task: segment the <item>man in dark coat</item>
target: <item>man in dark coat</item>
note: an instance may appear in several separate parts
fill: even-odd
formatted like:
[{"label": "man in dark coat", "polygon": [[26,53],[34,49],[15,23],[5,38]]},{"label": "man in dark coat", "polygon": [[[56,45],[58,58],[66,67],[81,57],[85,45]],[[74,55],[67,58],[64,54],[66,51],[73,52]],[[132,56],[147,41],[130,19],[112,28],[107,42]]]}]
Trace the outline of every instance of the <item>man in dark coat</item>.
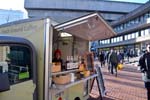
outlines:
[{"label": "man in dark coat", "polygon": [[140,57],[139,61],[140,69],[143,74],[142,73],[142,78],[145,84],[145,88],[147,89],[147,100],[150,100],[150,45],[147,45],[147,49],[146,47],[147,51]]},{"label": "man in dark coat", "polygon": [[111,71],[112,75],[114,73],[113,70],[114,69],[115,69],[116,75],[117,78],[117,66],[119,62],[117,54],[112,50],[111,51],[110,58],[111,67]]}]

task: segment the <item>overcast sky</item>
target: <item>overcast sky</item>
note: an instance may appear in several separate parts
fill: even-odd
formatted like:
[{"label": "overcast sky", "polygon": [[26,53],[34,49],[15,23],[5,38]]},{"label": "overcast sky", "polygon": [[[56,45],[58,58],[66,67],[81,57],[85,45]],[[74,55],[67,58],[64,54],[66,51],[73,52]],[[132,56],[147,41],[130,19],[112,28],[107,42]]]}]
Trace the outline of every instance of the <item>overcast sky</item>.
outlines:
[{"label": "overcast sky", "polygon": [[[0,0],[0,9],[7,9],[20,10],[25,11],[24,8],[24,0]],[[111,0],[114,1],[122,1],[133,2],[144,3],[149,0]]]},{"label": "overcast sky", "polygon": [[7,9],[20,10],[24,10],[24,0],[0,0],[0,9]]}]

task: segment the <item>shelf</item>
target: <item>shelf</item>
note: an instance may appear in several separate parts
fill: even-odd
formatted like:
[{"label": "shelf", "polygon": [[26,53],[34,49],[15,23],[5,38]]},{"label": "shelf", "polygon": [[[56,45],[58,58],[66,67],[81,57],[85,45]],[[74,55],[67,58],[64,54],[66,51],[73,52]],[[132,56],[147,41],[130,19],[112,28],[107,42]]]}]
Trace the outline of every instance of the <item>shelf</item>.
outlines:
[{"label": "shelf", "polygon": [[59,72],[51,73],[52,76],[64,74],[75,72],[78,72],[80,70],[78,69],[75,69],[66,71]]},{"label": "shelf", "polygon": [[71,82],[67,84],[61,85],[57,85],[56,83],[56,88],[50,88],[50,92],[54,95],[55,95],[61,92],[70,87],[80,83],[83,82],[84,82],[90,79],[94,78],[98,76],[97,74],[94,74],[88,77],[84,78],[83,78],[79,80],[77,80],[73,82]]}]

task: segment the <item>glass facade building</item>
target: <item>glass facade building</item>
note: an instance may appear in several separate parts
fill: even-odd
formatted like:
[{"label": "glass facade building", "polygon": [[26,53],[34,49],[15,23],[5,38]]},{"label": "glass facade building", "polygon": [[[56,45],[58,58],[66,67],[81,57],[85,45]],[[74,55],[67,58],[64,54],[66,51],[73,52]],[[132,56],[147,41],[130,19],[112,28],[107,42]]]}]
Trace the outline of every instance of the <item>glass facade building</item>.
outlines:
[{"label": "glass facade building", "polygon": [[115,50],[120,51],[125,53],[129,52],[132,56],[137,56],[141,54],[144,49],[145,51],[146,44],[149,44],[150,42],[150,2],[148,1],[147,3],[136,9],[132,11],[128,14],[111,23],[111,25],[116,33],[117,33],[117,36],[113,37],[109,39],[101,40],[97,41],[100,43],[94,47],[97,48],[97,49],[106,51],[110,49],[110,48],[114,48]]}]

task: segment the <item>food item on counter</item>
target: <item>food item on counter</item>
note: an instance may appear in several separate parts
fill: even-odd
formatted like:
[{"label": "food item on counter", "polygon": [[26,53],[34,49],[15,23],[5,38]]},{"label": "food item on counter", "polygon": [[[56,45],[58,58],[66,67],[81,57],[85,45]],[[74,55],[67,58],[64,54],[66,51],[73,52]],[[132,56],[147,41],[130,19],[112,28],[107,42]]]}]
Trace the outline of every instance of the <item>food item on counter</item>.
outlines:
[{"label": "food item on counter", "polygon": [[85,65],[86,64],[80,64],[79,67],[79,71],[83,71],[86,70]]},{"label": "food item on counter", "polygon": [[84,71],[84,77],[86,77],[90,76],[90,71],[88,70],[86,71]]},{"label": "food item on counter", "polygon": [[55,84],[66,84],[70,82],[71,82],[71,75],[69,74],[63,74],[65,75],[53,76],[53,80]]},{"label": "food item on counter", "polygon": [[61,63],[57,62],[54,62],[52,63],[51,72],[60,72],[61,70]]}]

